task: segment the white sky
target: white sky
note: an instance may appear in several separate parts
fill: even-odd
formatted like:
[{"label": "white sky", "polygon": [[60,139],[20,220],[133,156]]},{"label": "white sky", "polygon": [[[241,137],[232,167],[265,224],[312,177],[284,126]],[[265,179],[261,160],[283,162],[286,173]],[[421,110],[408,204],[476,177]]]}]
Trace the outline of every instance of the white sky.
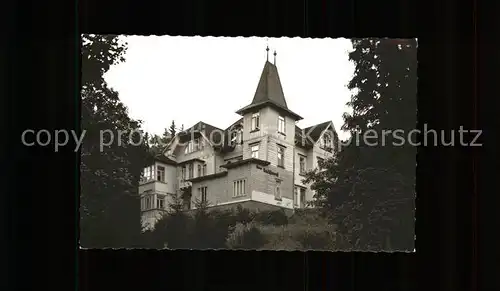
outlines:
[{"label": "white sky", "polygon": [[124,62],[112,67],[105,75],[105,79],[112,88],[119,92],[119,98],[128,108],[131,118],[143,120],[143,129],[148,132],[161,135],[174,119],[177,126],[187,128],[200,121],[225,129],[241,117],[235,111],[251,103],[266,59],[266,43],[270,44],[269,61],[274,62],[273,50],[277,51],[276,63],[288,107],[304,118],[297,125],[302,128],[330,120],[332,121],[341,139],[348,137],[348,133],[339,130],[343,123],[342,113],[352,111],[345,104],[350,100],[351,92],[346,88],[354,72],[354,65],[348,59],[348,52],[353,49],[349,39],[261,38],[193,37],[147,36],[128,36],[123,38],[128,44]]}]

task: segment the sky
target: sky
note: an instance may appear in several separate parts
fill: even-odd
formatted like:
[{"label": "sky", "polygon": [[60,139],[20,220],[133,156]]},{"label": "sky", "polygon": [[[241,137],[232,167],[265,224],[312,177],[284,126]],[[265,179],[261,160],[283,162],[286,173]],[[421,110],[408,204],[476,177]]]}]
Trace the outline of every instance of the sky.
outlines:
[{"label": "sky", "polygon": [[345,105],[352,97],[347,85],[354,73],[354,64],[348,60],[348,53],[353,49],[349,39],[274,38],[251,38],[158,36],[121,36],[128,46],[125,56],[125,61],[111,67],[104,77],[106,81],[119,95],[120,100],[128,107],[130,117],[144,121],[142,127],[146,132],[161,135],[174,119],[178,127],[188,128],[200,121],[224,129],[242,117],[234,112],[252,102],[266,58],[266,44],[270,48],[269,61],[274,62],[273,51],[277,51],[276,62],[288,108],[304,118],[296,124],[302,128],[328,121],[332,121],[341,139],[348,137],[349,133],[339,130],[343,123],[342,113],[353,111]]}]

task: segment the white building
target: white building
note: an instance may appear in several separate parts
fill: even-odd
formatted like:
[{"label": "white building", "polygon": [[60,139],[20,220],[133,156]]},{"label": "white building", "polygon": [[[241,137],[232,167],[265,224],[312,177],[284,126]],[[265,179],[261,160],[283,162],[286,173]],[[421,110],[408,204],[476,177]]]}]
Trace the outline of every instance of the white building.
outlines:
[{"label": "white building", "polygon": [[144,170],[144,177],[139,187],[143,224],[153,225],[156,221],[167,209],[173,195],[180,195],[183,199],[185,209],[194,209],[196,200],[206,201],[210,207],[233,207],[239,205],[250,208],[265,209],[280,207],[290,210],[307,207],[306,202],[312,200],[314,193],[303,181],[304,177],[303,173],[317,167],[319,161],[334,154],[334,142],[337,138],[333,124],[329,121],[303,129],[296,126],[296,122],[303,119],[288,108],[276,66],[266,60],[252,103],[236,111],[242,117],[226,129],[220,129],[200,121],[190,128],[176,135],[161,155],[157,157],[154,164]]}]

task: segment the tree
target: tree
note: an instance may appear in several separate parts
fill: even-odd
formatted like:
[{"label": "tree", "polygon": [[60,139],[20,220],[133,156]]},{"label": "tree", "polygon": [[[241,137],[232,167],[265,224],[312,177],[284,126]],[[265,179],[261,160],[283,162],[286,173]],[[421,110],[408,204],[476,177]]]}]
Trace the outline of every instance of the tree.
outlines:
[{"label": "tree", "polygon": [[[126,49],[126,45],[119,42],[118,36],[113,35],[82,35],[82,109],[81,127],[86,133],[81,152],[80,182],[81,186],[80,203],[80,244],[84,247],[94,248],[117,247],[129,247],[138,246],[141,232],[140,215],[140,205],[138,191],[138,184],[143,167],[149,162],[146,148],[144,144],[135,145],[139,140],[144,138],[144,134],[140,129],[141,122],[130,118],[126,108],[120,101],[117,92],[108,87],[102,76],[112,65],[124,60],[123,55]],[[112,144],[101,149],[100,140],[101,133],[106,141],[113,138]],[[131,134],[118,135],[118,129]]]},{"label": "tree", "polygon": [[[348,57],[356,64],[355,73],[348,87],[352,90],[356,90],[348,104],[353,110],[352,114],[344,114],[344,124],[342,129],[351,132],[351,144],[345,147],[332,159],[325,161],[323,167],[326,171],[313,171],[308,174],[306,181],[312,183],[312,188],[317,191],[318,205],[330,210],[331,219],[339,226],[339,232],[345,237],[343,248],[367,249],[378,250],[390,247],[397,250],[413,250],[416,149],[407,143],[402,146],[395,146],[393,142],[398,142],[393,134],[384,135],[382,130],[401,130],[407,135],[416,124],[416,40],[365,39],[354,39],[353,50]],[[374,131],[378,137],[376,145],[371,144],[374,140],[366,141],[360,138],[360,144],[353,144],[356,135],[361,136],[369,130]]]},{"label": "tree", "polygon": [[148,140],[149,149],[152,156],[156,156],[162,153],[162,152],[169,143],[175,136],[176,133],[175,122],[172,120],[171,126],[167,129],[166,127],[162,136],[160,136],[155,134],[151,136]]},{"label": "tree", "polygon": [[157,249],[166,247],[170,249],[188,249],[193,247],[192,237],[193,219],[183,211],[183,200],[181,195],[172,195],[168,205],[168,210],[155,225],[154,229],[148,236],[148,246]]},{"label": "tree", "polygon": [[170,135],[172,138],[175,137],[176,133],[176,126],[174,120],[172,120],[172,122],[169,128],[169,131]]}]

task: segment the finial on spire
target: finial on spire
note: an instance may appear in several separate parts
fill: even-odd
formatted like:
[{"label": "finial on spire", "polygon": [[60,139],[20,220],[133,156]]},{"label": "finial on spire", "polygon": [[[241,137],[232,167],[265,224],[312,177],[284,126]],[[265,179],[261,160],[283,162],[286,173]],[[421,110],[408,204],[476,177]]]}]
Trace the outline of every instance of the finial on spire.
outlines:
[{"label": "finial on spire", "polygon": [[266,60],[269,61],[269,50],[268,41],[268,37],[266,37]]},{"label": "finial on spire", "polygon": [[274,50],[274,65],[276,65],[276,54],[277,56],[276,50]]}]

